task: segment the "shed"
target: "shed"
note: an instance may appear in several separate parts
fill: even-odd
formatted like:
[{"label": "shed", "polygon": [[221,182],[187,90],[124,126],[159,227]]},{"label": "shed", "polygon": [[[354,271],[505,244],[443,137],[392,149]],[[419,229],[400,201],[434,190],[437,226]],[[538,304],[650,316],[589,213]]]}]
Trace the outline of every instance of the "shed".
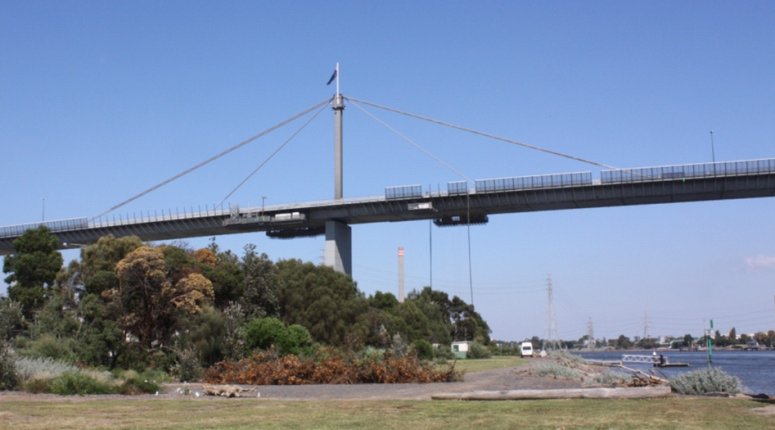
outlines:
[{"label": "shed", "polygon": [[470,346],[472,342],[468,341],[454,341],[451,346],[452,353],[454,354],[455,358],[462,359],[467,358],[468,351],[470,350]]}]

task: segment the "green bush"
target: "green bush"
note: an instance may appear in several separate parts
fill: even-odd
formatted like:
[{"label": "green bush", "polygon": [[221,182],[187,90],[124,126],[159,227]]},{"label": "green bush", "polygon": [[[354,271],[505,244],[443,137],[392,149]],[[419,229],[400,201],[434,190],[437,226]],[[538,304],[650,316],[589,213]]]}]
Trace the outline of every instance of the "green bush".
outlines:
[{"label": "green bush", "polygon": [[718,368],[709,367],[707,368],[688,372],[681,375],[670,380],[670,384],[673,391],[680,394],[693,395],[699,395],[715,393],[722,393],[732,395],[736,394],[740,392],[741,383],[738,378],[730,375]]},{"label": "green bush", "polygon": [[277,340],[281,355],[291,354],[298,355],[303,355],[306,353],[311,353],[312,339],[308,330],[304,327],[298,324],[293,324],[288,326],[284,335],[284,336]]},{"label": "green bush", "polygon": [[491,357],[491,353],[489,349],[485,346],[477,342],[473,342],[470,346],[467,357],[473,359],[482,359]]},{"label": "green bush", "polygon": [[555,379],[559,378],[576,379],[583,379],[585,373],[575,368],[569,367],[565,364],[552,361],[541,361],[534,364],[533,367],[536,375],[542,377],[551,377]]},{"label": "green bush", "polygon": [[18,386],[19,382],[15,364],[15,360],[8,346],[4,343],[0,343],[0,391],[7,390],[13,390]]},{"label": "green bush", "polygon": [[21,389],[26,392],[33,393],[49,393],[51,389],[51,379],[29,379],[21,381]]},{"label": "green bush", "polygon": [[455,359],[455,356],[450,347],[451,346],[444,344],[446,345],[439,345],[434,348],[434,353],[436,360],[442,363],[446,362],[447,360],[451,360]]},{"label": "green bush", "polygon": [[302,355],[305,353],[311,353],[312,339],[308,330],[304,327],[297,324],[293,324],[287,327],[279,320],[273,317],[257,318],[250,321],[247,325],[245,338],[247,347],[251,350],[259,349],[263,350],[267,350],[274,347],[280,355]]},{"label": "green bush", "polygon": [[48,334],[44,334],[39,338],[29,343],[26,350],[20,353],[26,356],[40,358],[48,358],[72,363],[75,359],[76,355],[73,350],[73,343],[72,339],[59,339]]},{"label": "green bush", "polygon": [[273,345],[277,343],[279,339],[285,336],[287,331],[285,326],[279,319],[272,317],[258,318],[252,320],[247,324],[246,335],[246,345],[251,350],[260,349],[264,350],[268,349]]},{"label": "green bush", "polygon": [[81,372],[67,372],[52,380],[50,384],[50,392],[61,395],[75,395],[98,394],[109,394],[113,392],[112,388],[109,384],[102,382],[91,376]]},{"label": "green bush", "polygon": [[432,360],[434,357],[434,353],[432,345],[427,341],[423,339],[418,339],[413,342],[413,345],[418,358],[422,360]]},{"label": "green bush", "polygon": [[605,370],[605,371],[594,376],[594,381],[595,383],[607,386],[625,386],[628,382],[632,380],[631,375],[620,371],[614,370]]},{"label": "green bush", "polygon": [[201,379],[203,372],[198,352],[194,348],[189,348],[179,352],[178,351],[176,364],[172,368],[172,372],[180,382],[184,382],[197,381]]},{"label": "green bush", "polygon": [[117,378],[124,381],[117,387],[116,391],[121,394],[132,395],[146,393],[154,393],[159,391],[161,379],[153,372],[149,371],[139,374],[135,371],[130,370],[121,373]]}]

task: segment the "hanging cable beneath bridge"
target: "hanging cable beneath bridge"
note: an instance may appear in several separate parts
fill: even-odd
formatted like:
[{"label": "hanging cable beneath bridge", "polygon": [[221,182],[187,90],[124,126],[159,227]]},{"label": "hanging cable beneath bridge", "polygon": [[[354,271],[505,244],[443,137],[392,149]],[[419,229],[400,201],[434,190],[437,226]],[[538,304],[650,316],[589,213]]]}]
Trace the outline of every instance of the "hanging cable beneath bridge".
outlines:
[{"label": "hanging cable beneath bridge", "polygon": [[309,108],[292,116],[261,132],[203,161],[143,191],[136,195],[113,206],[107,210],[91,218],[97,219],[138,199],[200,168],[252,142],[272,132],[305,115],[330,103],[332,99],[329,97]]},{"label": "hanging cable beneath bridge", "polygon": [[433,123],[484,137],[499,141],[508,143],[553,155],[608,169],[616,169],[616,167],[606,164],[560,152],[537,146],[528,144],[511,139],[457,125],[429,117],[403,111],[383,105],[347,96],[344,97],[347,100],[360,103],[395,113]]},{"label": "hanging cable beneath bridge", "polygon": [[327,107],[324,104],[315,114],[293,133],[278,147],[255,169],[233,189],[221,200],[217,206],[223,208],[223,203],[230,197],[250,179],[254,175],[272,159],[276,155],[289,143],[316,118],[317,118],[322,111]]}]

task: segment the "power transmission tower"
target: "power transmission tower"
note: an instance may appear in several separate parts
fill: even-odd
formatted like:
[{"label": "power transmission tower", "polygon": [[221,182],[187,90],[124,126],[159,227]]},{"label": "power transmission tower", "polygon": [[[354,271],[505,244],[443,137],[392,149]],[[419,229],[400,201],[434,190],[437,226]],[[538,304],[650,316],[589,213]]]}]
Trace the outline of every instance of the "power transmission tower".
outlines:
[{"label": "power transmission tower", "polygon": [[544,342],[544,350],[556,350],[560,349],[560,345],[553,308],[553,288],[552,286],[551,273],[547,277],[547,336]]}]

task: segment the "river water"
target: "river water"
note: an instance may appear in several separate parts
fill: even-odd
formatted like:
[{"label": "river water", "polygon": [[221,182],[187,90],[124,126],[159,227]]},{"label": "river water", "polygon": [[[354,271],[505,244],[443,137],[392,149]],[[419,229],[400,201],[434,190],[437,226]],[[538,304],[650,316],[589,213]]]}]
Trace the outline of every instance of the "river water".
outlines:
[{"label": "river water", "polygon": [[[775,351],[713,351],[713,366],[721,369],[731,375],[738,377],[744,386],[743,392],[752,394],[765,393],[769,395],[775,395]],[[670,378],[692,370],[708,367],[708,352],[692,352],[664,351],[663,354],[670,363],[687,363],[691,366],[687,368],[655,368],[648,364],[627,363],[627,366],[648,372],[653,371],[655,375]],[[621,360],[622,354],[641,355],[651,355],[652,351],[637,351],[615,352],[605,351],[607,352],[585,352],[575,353],[585,358],[597,360]]]}]

